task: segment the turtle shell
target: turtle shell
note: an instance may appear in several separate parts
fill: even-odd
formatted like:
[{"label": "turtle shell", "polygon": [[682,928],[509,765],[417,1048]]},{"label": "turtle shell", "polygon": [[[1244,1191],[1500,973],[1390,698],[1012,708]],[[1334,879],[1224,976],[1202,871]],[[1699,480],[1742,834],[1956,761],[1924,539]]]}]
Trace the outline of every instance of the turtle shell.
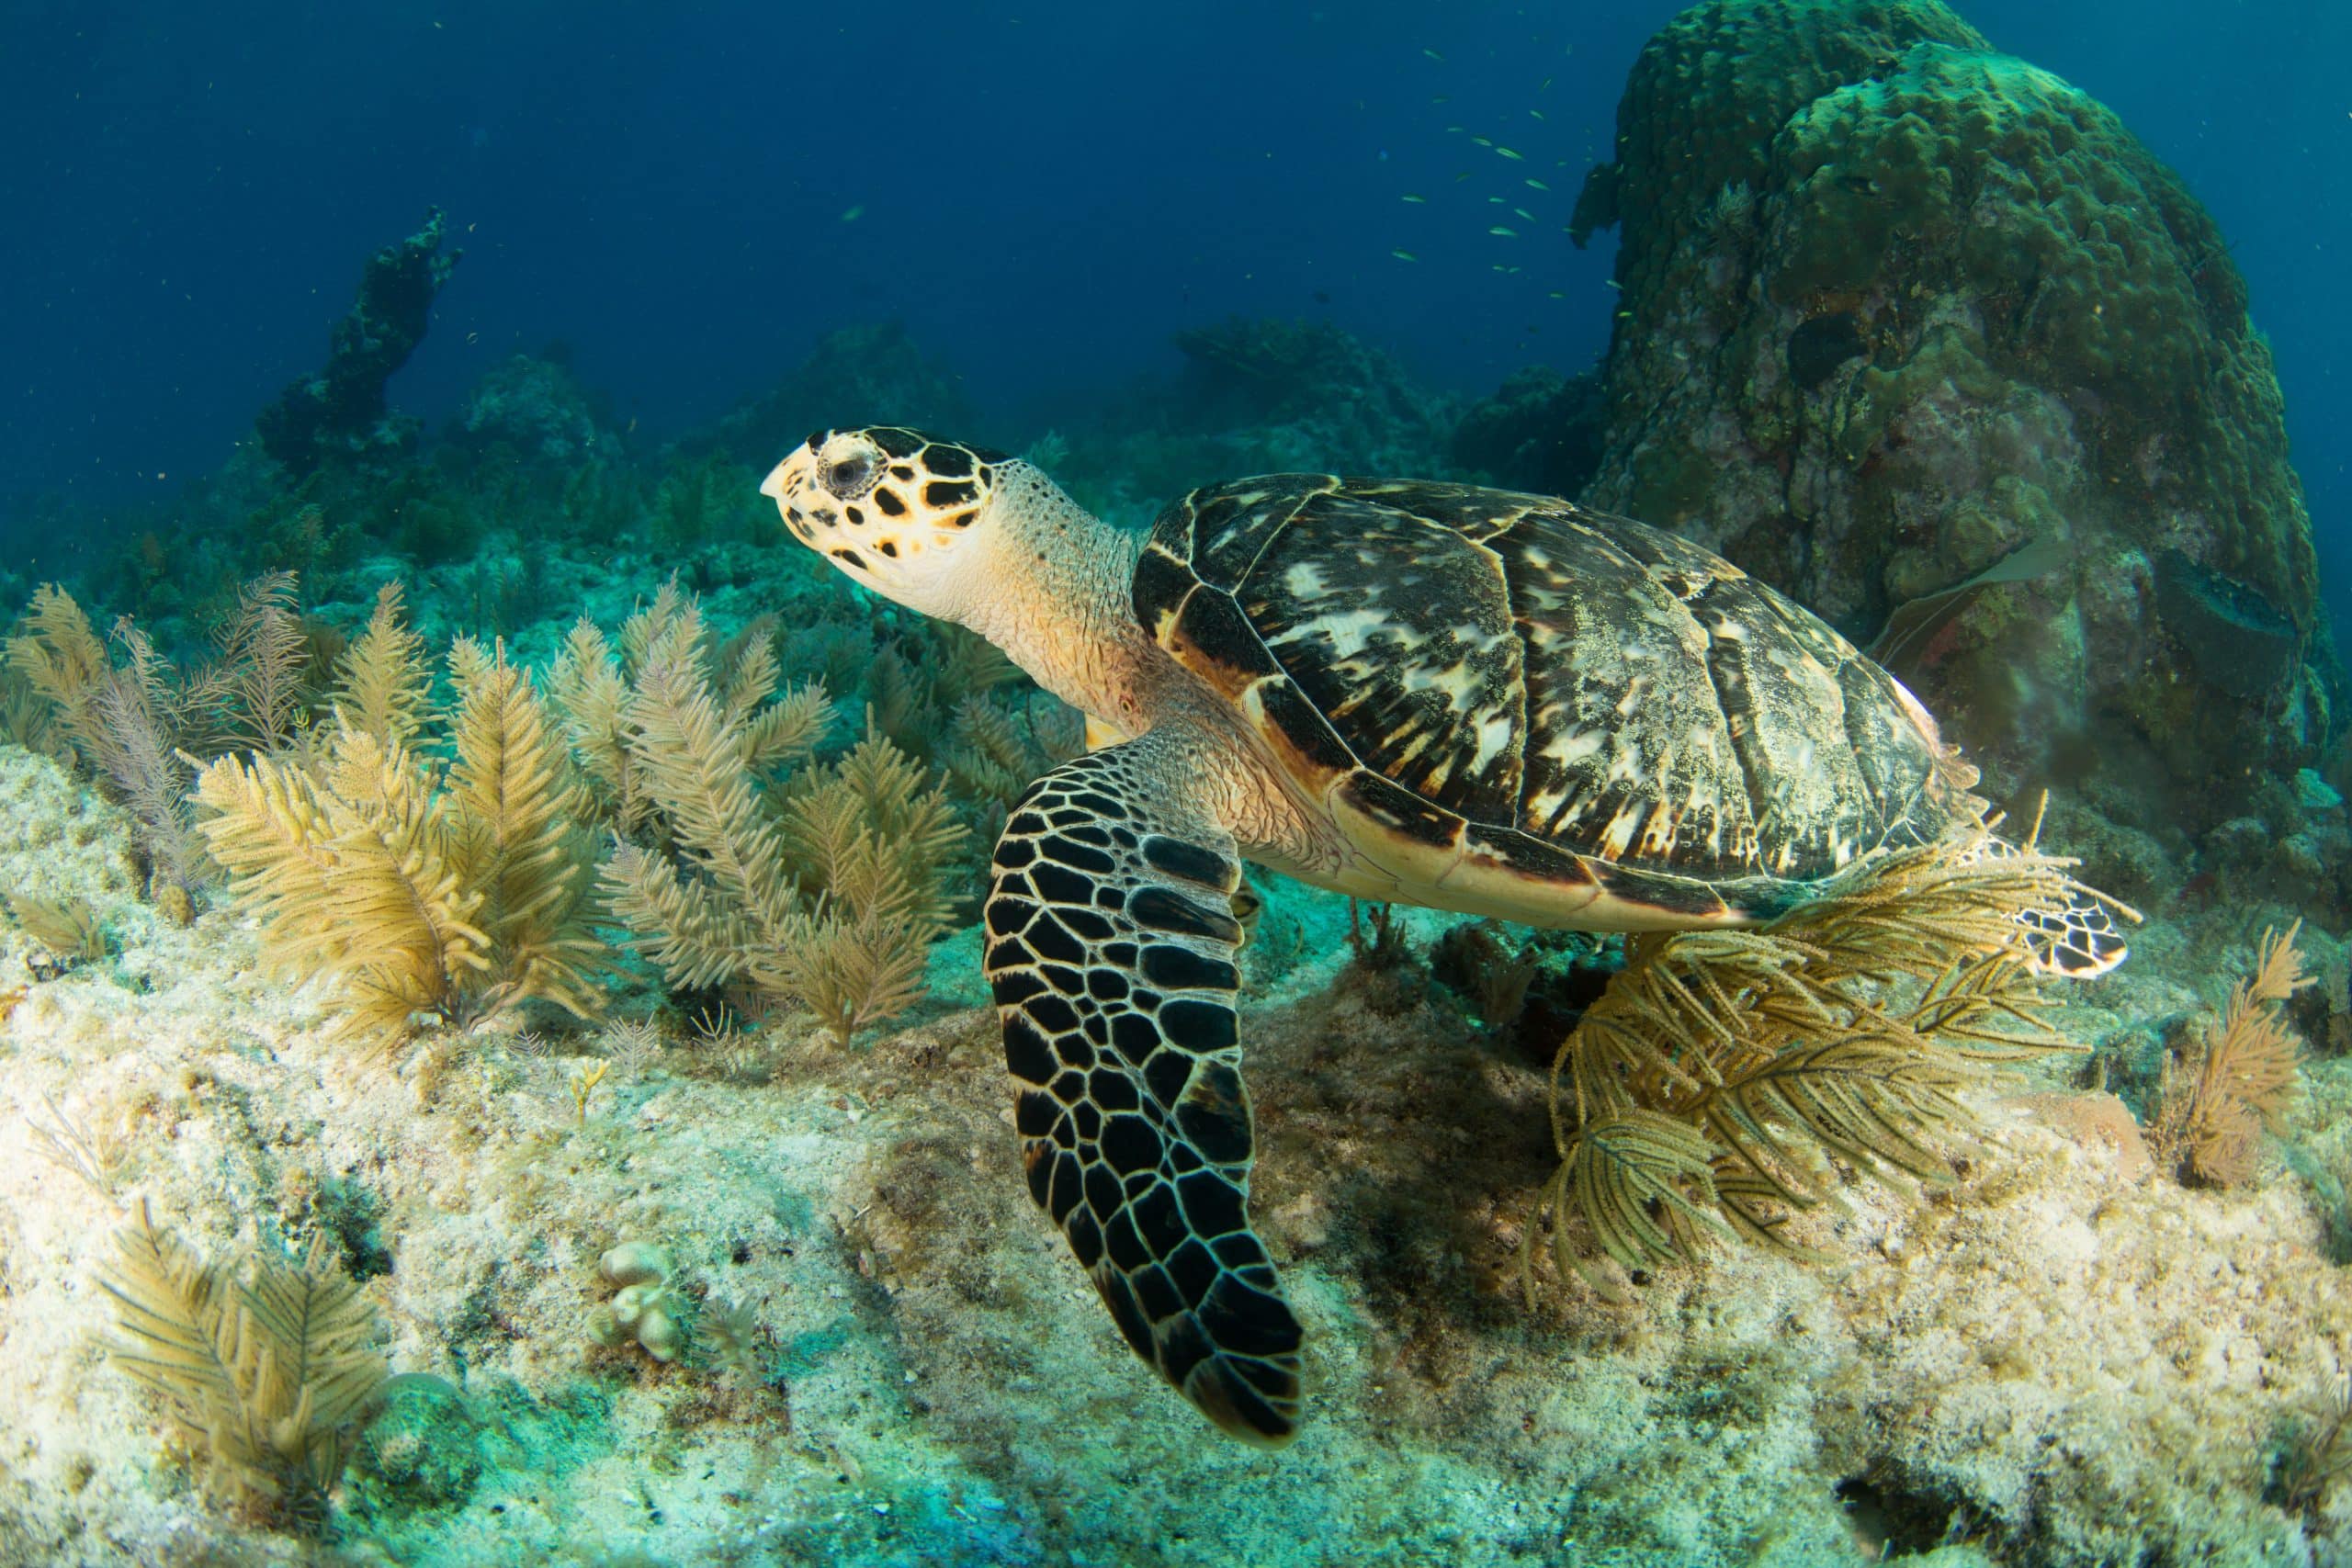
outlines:
[{"label": "turtle shell", "polygon": [[1967,791],[1975,780],[1910,693],[1824,622],[1707,550],[1667,532],[1551,498],[1434,482],[1277,474],[1193,491],[1158,519],[1134,577],[1135,613],[1156,641],[1242,710],[1283,765],[1403,886],[1456,893],[1425,900],[1536,919],[1609,899],[1615,918],[1558,921],[1616,927],[1753,919],[1771,914],[1871,850],[1922,841],[1984,808]]}]

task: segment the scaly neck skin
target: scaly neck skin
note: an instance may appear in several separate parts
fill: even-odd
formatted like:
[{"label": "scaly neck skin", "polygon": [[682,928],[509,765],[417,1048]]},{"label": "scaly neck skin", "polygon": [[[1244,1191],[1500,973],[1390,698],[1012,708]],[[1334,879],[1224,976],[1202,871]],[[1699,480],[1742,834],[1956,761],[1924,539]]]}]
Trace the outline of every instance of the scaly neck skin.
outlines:
[{"label": "scaly neck skin", "polygon": [[985,637],[1052,694],[1133,737],[1150,729],[1153,700],[1176,669],[1135,622],[1131,581],[1143,540],[1094,518],[1041,478],[1035,491],[1001,497],[993,516],[986,588],[957,605],[951,617]]},{"label": "scaly neck skin", "polygon": [[1014,474],[992,507],[985,556],[968,562],[958,574],[963,590],[933,610],[988,637],[1050,693],[1133,739],[1167,725],[1190,770],[1182,810],[1205,816],[1232,832],[1245,852],[1328,884],[1351,853],[1321,811],[1295,799],[1276,769],[1257,762],[1248,727],[1229,706],[1149,638],[1134,618],[1133,577],[1145,540],[1094,519],[1035,470]]}]

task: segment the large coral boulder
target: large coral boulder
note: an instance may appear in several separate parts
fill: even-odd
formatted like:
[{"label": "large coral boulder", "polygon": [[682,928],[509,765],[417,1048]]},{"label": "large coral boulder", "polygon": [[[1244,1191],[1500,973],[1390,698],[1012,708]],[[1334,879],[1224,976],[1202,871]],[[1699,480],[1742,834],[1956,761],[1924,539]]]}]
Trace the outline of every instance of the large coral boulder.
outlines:
[{"label": "large coral boulder", "polygon": [[1789,591],[1867,643],[1894,614],[2009,560],[2018,580],[1984,589],[1906,646],[1897,663],[2007,795],[2060,782],[2117,820],[2204,827],[2245,812],[2251,773],[2286,776],[2315,757],[2328,729],[2324,687],[2309,669],[2317,618],[2314,550],[2267,345],[2249,324],[2245,288],[2213,222],[2183,186],[2102,106],[2056,76],[1999,52],[1934,0],[1713,0],[1683,13],[1645,48],[1620,108],[1616,160],[1589,175],[1574,237],[1622,224],[1622,309],[1606,367],[1608,435],[1589,501],[1684,530]]}]

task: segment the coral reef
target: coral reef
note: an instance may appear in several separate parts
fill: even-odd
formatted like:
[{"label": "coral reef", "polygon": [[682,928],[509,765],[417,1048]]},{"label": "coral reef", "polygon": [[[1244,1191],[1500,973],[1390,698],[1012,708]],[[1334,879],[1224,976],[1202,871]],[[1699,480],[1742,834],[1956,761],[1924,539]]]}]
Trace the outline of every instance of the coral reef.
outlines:
[{"label": "coral reef", "polygon": [[1172,381],[1149,377],[1095,399],[1051,439],[1052,471],[1069,491],[1100,516],[1145,523],[1178,495],[1220,477],[1284,471],[1447,475],[1449,437],[1459,413],[1459,399],[1423,388],[1390,354],[1327,321],[1236,317],[1174,334],[1185,364]]},{"label": "coral reef", "polygon": [[1604,427],[1600,380],[1594,371],[1566,378],[1548,368],[1533,367],[1514,374],[1495,394],[1469,407],[1454,429],[1451,447],[1453,461],[1488,482],[1534,493],[1572,497],[1585,491],[1599,468]]},{"label": "coral reef", "polygon": [[331,330],[328,362],[318,374],[294,381],[260,414],[255,424],[264,450],[298,479],[331,462],[348,463],[396,455],[414,446],[418,432],[417,421],[388,412],[384,386],[422,341],[429,325],[432,304],[463,252],[442,252],[445,219],[435,207],[416,233],[376,252],[365,266],[354,306]]},{"label": "coral reef", "polygon": [[[1264,1150],[1257,1207],[1317,1334],[1319,1416],[1283,1461],[1203,1443],[1194,1420],[1148,1392],[1029,1209],[1003,1111],[998,1043],[963,941],[933,949],[933,976],[953,1004],[835,1051],[823,1021],[794,1009],[645,1053],[584,1034],[435,1033],[395,1064],[354,1059],[333,991],[272,980],[253,922],[224,906],[181,928],[135,900],[133,820],[40,757],[0,748],[0,883],[85,900],[117,931],[117,953],[34,985],[22,938],[0,931],[0,989],[28,987],[0,1030],[15,1114],[0,1118],[2,1403],[12,1412],[10,1463],[0,1471],[0,1558],[93,1568],[133,1552],[160,1560],[295,1562],[310,1543],[222,1511],[156,1456],[153,1396],[80,1349],[121,1193],[143,1197],[209,1258],[334,1256],[381,1324],[393,1379],[354,1432],[330,1524],[345,1557],[432,1566],[590,1554],[978,1564],[1280,1561],[1303,1539],[1327,1556],[1493,1565],[1616,1551],[1625,1561],[1808,1568],[1863,1550],[1943,1548],[1946,1562],[2090,1564],[2151,1550],[2179,1560],[2293,1561],[2352,1540],[2352,1500],[2318,1444],[2352,1322],[2310,1189],[2275,1162],[2226,1191],[2147,1179],[2117,1135],[2045,1075],[2015,1100],[1964,1088],[1973,1133],[1928,1202],[1864,1182],[1786,1217],[1787,1247],[1739,1247],[1644,1268],[1641,1289],[1588,1292],[1572,1273],[1526,1307],[1516,1262],[1555,1165],[1544,1064],[1557,1033],[1477,1028],[1420,960],[1453,922],[1423,910],[1391,911],[1355,961],[1346,901],[1270,883],[1247,1019]],[[2200,1002],[2191,983],[2236,936],[2222,922],[2140,938],[2134,964],[2057,1021],[2101,1051]],[[684,1336],[673,1360],[595,1344],[600,1312],[628,1284],[599,1280],[605,1253],[654,1236]],[[1550,971],[1566,960],[1589,978],[1600,946],[1493,933],[1461,982],[1499,1015],[1529,955],[1545,967],[1518,996],[1540,1018],[1589,998]],[[2345,1170],[2352,1064],[2310,1059],[2285,1132]],[[342,680],[343,707],[421,743],[439,728],[409,682]],[[2306,933],[2316,971],[2335,974],[2341,952]],[[605,1074],[584,1106],[569,1086],[589,1066]]]},{"label": "coral reef", "polygon": [[[1252,1213],[1311,1330],[1317,1414],[1282,1460],[1211,1443],[1125,1355],[1026,1197],[974,929],[978,855],[1027,782],[1083,746],[1080,721],[971,635],[910,618],[775,543],[757,474],[812,425],[880,414],[969,426],[961,384],[896,326],[833,334],[769,396],[667,447],[619,430],[557,348],[496,364],[430,440],[389,413],[281,463],[248,447],[65,584],[23,580],[0,694],[0,1562],[51,1564],[829,1562],[954,1565],[1615,1562],[1796,1568],[1876,1556],[1956,1565],[2325,1562],[2352,1555],[2346,1347],[2352,1346],[2352,972],[2325,907],[2352,900],[2352,745],[2304,756],[2346,705],[2296,597],[2290,499],[2229,263],[2190,265],[2211,231],[2103,112],[1925,4],[1758,3],[1698,11],[1645,62],[1619,162],[1592,180],[1584,218],[1626,220],[1627,315],[1606,379],[1528,372],[1467,412],[1335,327],[1245,320],[1188,333],[1182,374],[1098,400],[1029,453],[1128,522],[1204,479],[1287,467],[1462,473],[1663,510],[1883,642],[2014,782],[2063,772],[2091,793],[2066,841],[2161,916],[2098,986],[2041,990],[2003,945],[2061,871],[2041,858],[1911,858],[1765,932],[1593,938],[1346,901],[1254,871],[1237,904],[1260,1153]],[[362,291],[351,369],[391,351],[393,319],[451,258],[414,244]],[[2256,710],[2287,737],[2214,771]],[[268,418],[324,421],[325,378]],[[2151,812],[2195,788],[2197,840]]]},{"label": "coral reef", "polygon": [[819,426],[883,421],[926,428],[974,429],[973,409],[960,376],[936,362],[917,344],[902,321],[890,321],[829,332],[775,389],[720,419],[707,438],[712,446],[742,466],[755,466],[762,472]]},{"label": "coral reef", "polygon": [[1996,51],[1936,0],[1711,0],[1680,15],[1645,48],[1620,107],[1616,156],[1587,179],[1575,232],[1620,224],[1623,302],[1606,367],[1609,438],[1589,501],[1683,529],[1816,608],[1864,643],[1894,606],[1961,581],[2031,542],[2061,546],[2067,570],[1982,592],[1900,670],[1984,763],[1999,794],[2067,779],[2110,818],[2143,828],[2177,821],[2202,831],[2230,814],[2248,765],[2288,773],[2311,761],[2333,722],[2309,658],[2315,628],[2314,553],[2267,348],[2248,320],[2246,290],[2211,218],[2108,109],[2053,75]]},{"label": "coral reef", "polygon": [[831,723],[832,708],[820,685],[808,683],[775,701],[780,673],[767,627],[723,649],[707,628],[696,604],[670,586],[624,628],[619,659],[594,626],[578,626],[550,680],[569,728],[622,837],[602,866],[601,888],[638,949],[681,991],[731,987],[756,998],[796,1000],[816,1010],[842,1044],[858,1030],[900,1013],[919,997],[926,948],[946,927],[947,907],[939,872],[967,834],[940,790],[888,740],[872,733],[834,765],[802,768],[772,792],[763,786],[776,770],[808,761]]},{"label": "coral reef", "polygon": [[1310,464],[1269,462],[1268,470],[1332,470],[1353,473],[1425,472],[1429,457],[1442,451],[1452,410],[1416,385],[1392,356],[1329,322],[1235,317],[1222,323],[1178,332],[1172,341],[1187,360],[1171,418],[1177,428],[1210,432],[1255,431],[1266,442],[1318,456]]},{"label": "coral reef", "polygon": [[591,398],[567,363],[543,356],[514,355],[484,373],[466,396],[455,418],[455,428],[476,454],[548,470],[566,469],[618,454],[617,439],[599,417]]}]

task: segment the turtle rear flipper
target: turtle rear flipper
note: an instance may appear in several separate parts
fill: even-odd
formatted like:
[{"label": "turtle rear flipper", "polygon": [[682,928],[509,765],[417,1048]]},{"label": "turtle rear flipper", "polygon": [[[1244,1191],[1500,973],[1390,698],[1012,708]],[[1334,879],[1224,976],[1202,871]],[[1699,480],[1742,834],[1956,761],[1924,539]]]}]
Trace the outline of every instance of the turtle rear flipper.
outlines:
[{"label": "turtle rear flipper", "polygon": [[[2021,908],[2015,919],[2022,931],[2027,958],[2037,971],[2056,977],[2088,981],[2119,967],[2129,956],[2129,947],[2114,916],[2118,906],[2089,888],[2070,879],[2064,883],[2063,897],[2046,907]],[[2021,852],[2018,845],[1997,835],[1984,834],[1965,858],[2015,856]],[[2125,908],[2124,913],[2135,922],[2141,917]],[[2039,841],[2038,825],[2027,842]]]},{"label": "turtle rear flipper", "polygon": [[2087,889],[2071,886],[2067,902],[2060,908],[2027,910],[2018,918],[2026,933],[2026,946],[2035,967],[2052,976],[2087,980],[2117,968],[2128,957],[2128,946],[2107,905]]},{"label": "turtle rear flipper", "polygon": [[987,969],[1000,1013],[1031,1194],[1058,1224],[1132,1348],[1224,1430],[1250,1440],[1277,1445],[1294,1435],[1300,1409],[1300,1328],[1245,1213],[1253,1147],[1250,1103],[1239,1075],[1234,958],[1242,932],[1229,909],[1241,875],[1232,835],[1197,809],[1202,783],[1177,742],[1157,734],[1072,759],[1044,777],[1014,807],[997,847],[987,911]]}]

